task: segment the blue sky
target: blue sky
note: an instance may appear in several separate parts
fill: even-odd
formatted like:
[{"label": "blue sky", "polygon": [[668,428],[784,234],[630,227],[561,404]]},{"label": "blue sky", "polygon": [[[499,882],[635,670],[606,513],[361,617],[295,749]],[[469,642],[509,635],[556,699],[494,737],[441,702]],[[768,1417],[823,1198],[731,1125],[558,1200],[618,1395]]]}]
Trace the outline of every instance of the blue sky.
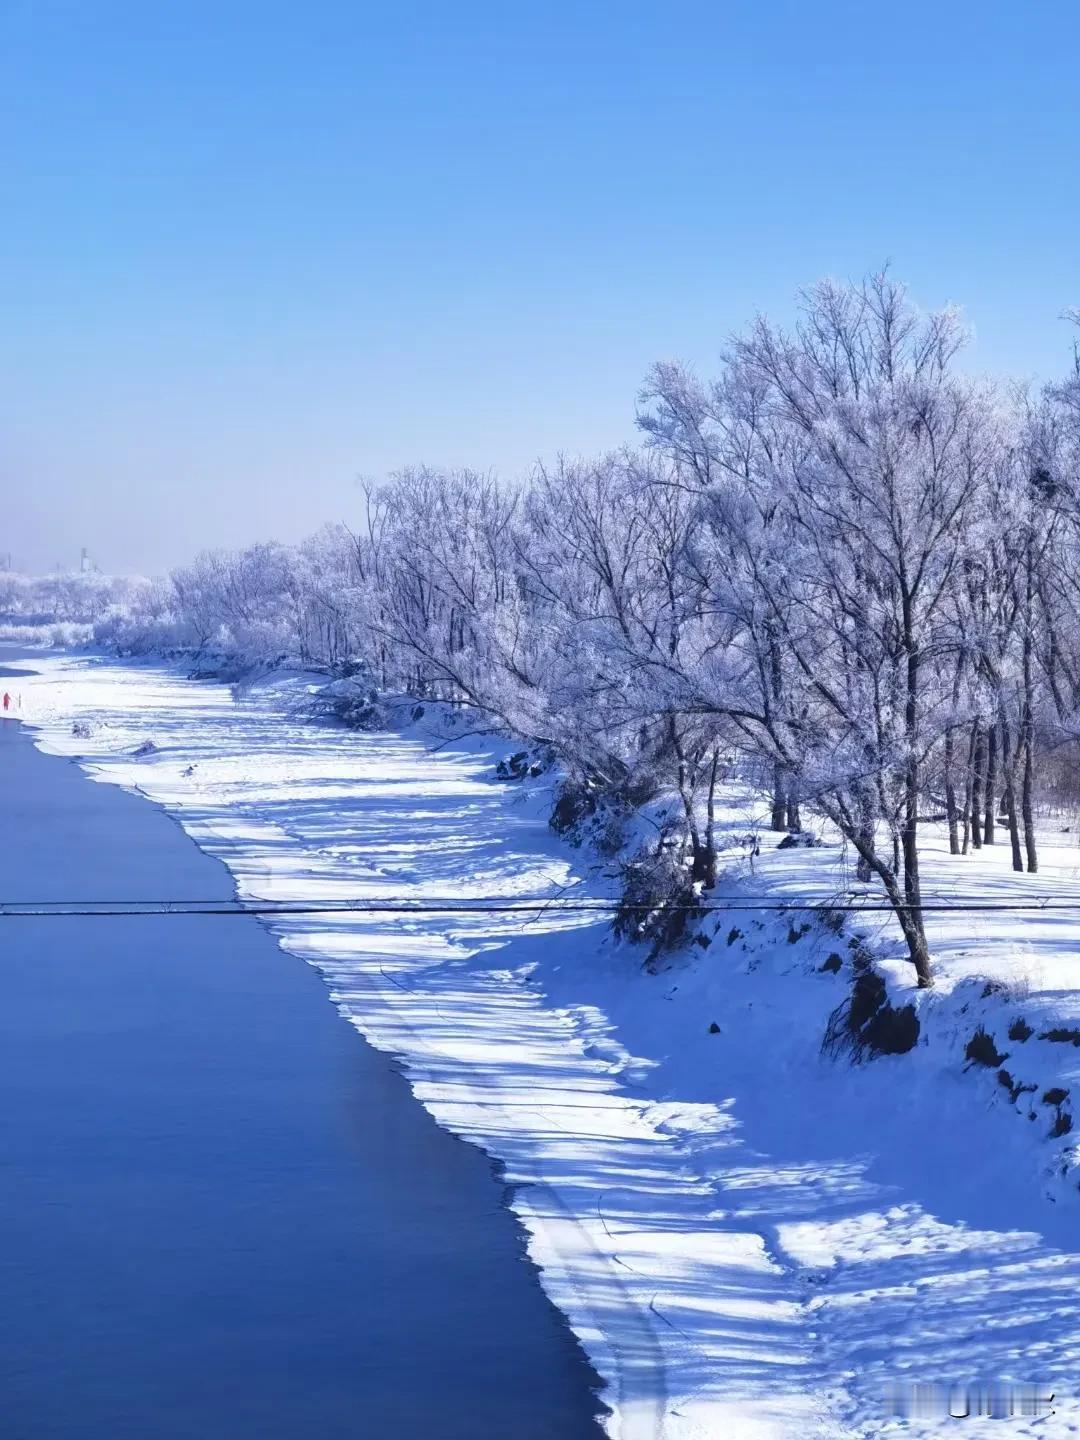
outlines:
[{"label": "blue sky", "polygon": [[853,278],[889,259],[921,303],[961,302],[977,334],[969,366],[1046,377],[1068,364],[1070,335],[1059,312],[1080,302],[1077,256],[1080,10],[1071,3],[799,4],[401,3],[77,0],[4,0],[0,5],[0,479],[7,502],[0,549],[37,568],[71,561],[86,543],[105,569],[161,569],[208,545],[297,537],[328,519],[356,519],[358,475],[378,477],[407,462],[469,464],[511,475],[558,451],[591,452],[632,438],[635,391],[653,359],[680,355],[707,374],[726,335],[763,309],[783,319],[797,287],[826,274]]}]

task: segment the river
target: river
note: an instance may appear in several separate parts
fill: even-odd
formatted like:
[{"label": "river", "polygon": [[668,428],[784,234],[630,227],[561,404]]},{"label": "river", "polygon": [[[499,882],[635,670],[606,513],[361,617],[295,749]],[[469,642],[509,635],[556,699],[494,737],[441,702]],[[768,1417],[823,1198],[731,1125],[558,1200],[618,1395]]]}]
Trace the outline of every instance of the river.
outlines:
[{"label": "river", "polygon": [[[4,918],[0,934],[0,1434],[17,1440],[465,1440],[599,1440],[597,1380],[562,1318],[545,1297],[488,1158],[437,1127],[391,1064],[338,1017],[316,972],[283,952],[252,916]],[[39,753],[14,721],[0,722],[1,899],[82,901],[232,897],[228,873],[145,799],[88,779],[75,764]]]}]

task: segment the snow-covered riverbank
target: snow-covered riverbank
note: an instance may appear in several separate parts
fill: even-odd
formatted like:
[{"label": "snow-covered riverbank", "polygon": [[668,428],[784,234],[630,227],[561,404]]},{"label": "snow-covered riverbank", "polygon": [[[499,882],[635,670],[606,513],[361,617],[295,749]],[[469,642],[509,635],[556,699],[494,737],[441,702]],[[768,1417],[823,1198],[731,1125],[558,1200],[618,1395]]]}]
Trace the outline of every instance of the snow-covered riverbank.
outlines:
[{"label": "snow-covered riverbank", "polygon": [[117,787],[91,783],[78,767],[37,751],[17,725],[0,721],[0,789],[7,840],[0,858],[3,896],[62,906],[98,904],[95,918],[10,918],[3,920],[0,978],[0,1389],[4,1440],[357,1440],[358,1423],[372,1436],[421,1436],[428,1440],[600,1440],[598,1379],[522,1253],[522,1235],[481,1152],[456,1142],[419,1106],[393,1062],[340,1024],[317,972],[287,956],[254,917],[237,914],[102,916],[121,897],[150,911],[192,895],[235,907],[229,872],[198,848],[161,808]]},{"label": "snow-covered riverbank", "polygon": [[[931,1433],[949,1420],[894,1421],[885,1402],[893,1384],[1001,1379],[1052,1384],[1056,1416],[1010,1422],[1010,1434],[1066,1435],[1080,1427],[1072,1377],[1080,1345],[1080,1260],[1075,1209],[1043,1200],[1035,1147],[1015,1114],[980,1086],[913,1053],[854,1071],[819,1058],[820,1036],[841,982],[818,969],[831,947],[825,932],[790,943],[787,917],[736,921],[748,933],[653,976],[632,951],[611,946],[603,917],[551,912],[533,915],[303,915],[269,921],[284,947],[320,969],[341,1012],[377,1046],[398,1056],[417,1095],[442,1124],[480,1145],[503,1164],[545,1284],[609,1385],[612,1435],[627,1440]],[[307,725],[289,712],[306,685],[300,676],[264,683],[236,704],[226,686],[188,681],[168,668],[49,656],[21,692],[41,748],[78,756],[98,779],[137,788],[172,812],[203,848],[226,861],[244,898],[310,900],[502,897],[548,899],[570,885],[597,894],[589,858],[551,835],[544,795],[496,782],[493,765],[505,748],[478,737],[433,751],[418,734],[363,734]]]}]

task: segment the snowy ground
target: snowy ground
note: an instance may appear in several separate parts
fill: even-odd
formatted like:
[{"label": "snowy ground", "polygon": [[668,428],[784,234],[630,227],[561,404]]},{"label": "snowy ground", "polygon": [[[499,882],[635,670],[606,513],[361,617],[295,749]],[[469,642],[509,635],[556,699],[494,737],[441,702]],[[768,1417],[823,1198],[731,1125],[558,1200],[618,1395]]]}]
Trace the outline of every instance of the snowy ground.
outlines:
[{"label": "snowy ground", "polygon": [[[284,946],[320,968],[342,1013],[376,1045],[398,1055],[419,1099],[444,1123],[502,1161],[546,1287],[609,1384],[610,1434],[624,1440],[939,1434],[957,1422],[929,1416],[900,1420],[889,1415],[889,1393],[910,1384],[1038,1383],[1055,1391],[1054,1415],[1001,1421],[1007,1434],[1057,1436],[1080,1432],[1075,1376],[1080,1344],[1080,1214],[1070,1176],[1070,1137],[1045,1138],[1052,1114],[1035,1091],[1011,1100],[995,1071],[964,1068],[964,1048],[976,1021],[988,1017],[1014,1079],[1069,1086],[1080,1050],[1038,1035],[1080,1011],[1070,980],[1080,915],[935,915],[931,934],[942,983],[920,1002],[925,1043],[909,1054],[854,1068],[820,1058],[820,1036],[848,980],[818,967],[848,942],[818,926],[798,936],[788,915],[736,911],[719,919],[712,945],[653,975],[635,951],[610,944],[603,918],[552,911],[536,914],[278,916],[269,922]],[[547,794],[495,781],[492,767],[507,747],[475,737],[434,751],[419,733],[364,735],[305,724],[291,713],[306,684],[299,676],[264,684],[236,704],[226,686],[190,682],[164,668],[49,656],[19,689],[42,748],[79,757],[98,779],[137,788],[173,813],[201,846],[228,864],[245,899],[551,898],[569,885],[594,896],[606,886],[590,857],[559,842],[546,825]],[[841,855],[830,848],[763,855],[755,864],[755,891],[826,894],[843,884]],[[1080,894],[1080,850],[1060,843],[1040,876],[1012,878],[1000,847],[990,862],[996,893]],[[988,871],[942,857],[928,889],[968,894]],[[859,926],[886,954],[896,943],[883,921]],[[1021,1011],[1035,1033],[1017,1045],[1004,1035]],[[981,998],[986,976],[1008,981],[1008,993]],[[897,989],[909,982],[904,966],[886,964]],[[733,801],[732,836],[747,819]],[[72,736],[73,721],[89,723],[89,737]]]}]

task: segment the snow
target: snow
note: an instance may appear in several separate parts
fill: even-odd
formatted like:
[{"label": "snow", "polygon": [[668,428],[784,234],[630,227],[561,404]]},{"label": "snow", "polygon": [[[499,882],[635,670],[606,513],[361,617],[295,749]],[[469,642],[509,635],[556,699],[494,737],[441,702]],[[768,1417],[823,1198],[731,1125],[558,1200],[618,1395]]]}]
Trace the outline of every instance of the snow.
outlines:
[{"label": "snow", "polygon": [[[1053,1417],[1012,1419],[1009,1435],[1060,1436],[1080,1431],[1080,1408],[1070,1383],[1080,1352],[1080,1263],[1074,1186],[1047,1181],[1048,1157],[1069,1156],[1068,1141],[1048,1142],[1036,1095],[1012,1104],[993,1074],[965,1070],[963,1048],[978,1014],[1003,1035],[1019,1005],[1035,1027],[1078,1009],[1069,974],[1076,924],[1066,914],[934,914],[929,933],[942,978],[936,993],[916,997],[928,1045],[858,1067],[821,1058],[819,1041],[846,982],[818,967],[846,942],[819,926],[789,944],[790,916],[734,910],[719,918],[713,943],[651,974],[633,949],[612,945],[603,916],[551,910],[535,913],[277,915],[266,920],[285,948],[318,968],[344,1018],[400,1061],[417,1097],[441,1123],[497,1159],[544,1283],[607,1384],[612,1440],[744,1440],[938,1433],[954,1423],[935,1413],[902,1420],[888,1414],[888,1395],[906,1384],[1043,1383],[1056,1391]],[[226,685],[189,681],[165,666],[48,655],[21,687],[24,714],[43,750],[76,756],[95,779],[136,789],[171,812],[203,848],[227,864],[244,900],[533,899],[608,893],[594,858],[559,841],[547,827],[545,787],[498,783],[493,767],[508,747],[483,736],[432,749],[421,729],[368,734],[306,724],[296,709],[310,687],[305,676],[272,676],[236,701]],[[731,878],[750,894],[834,895],[851,882],[837,846],[765,854]],[[994,893],[1080,894],[1080,851],[1060,839],[1039,877],[1013,877],[992,854]],[[1042,1082],[1076,1079],[1080,1050],[1034,1037],[1015,1050]],[[985,872],[941,854],[927,868],[934,894],[970,894]],[[884,916],[858,925],[886,955],[897,942]],[[747,799],[729,796],[733,856],[747,827]],[[979,1001],[984,976],[1012,987]],[[909,986],[906,968],[886,959],[892,984]]]}]

